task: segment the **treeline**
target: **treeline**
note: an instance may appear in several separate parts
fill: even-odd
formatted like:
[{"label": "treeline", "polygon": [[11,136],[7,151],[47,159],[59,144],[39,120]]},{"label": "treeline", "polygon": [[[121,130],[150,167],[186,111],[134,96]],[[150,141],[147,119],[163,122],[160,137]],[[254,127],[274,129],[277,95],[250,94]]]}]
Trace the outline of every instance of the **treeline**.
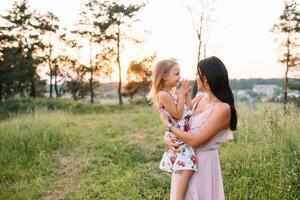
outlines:
[{"label": "treeline", "polygon": [[[122,105],[122,95],[121,91],[122,83],[122,78],[121,53],[125,51],[125,47],[124,42],[129,40],[138,43],[142,40],[131,34],[131,28],[134,23],[138,21],[137,14],[146,4],[122,4],[117,1],[99,0],[87,0],[79,14],[79,20],[72,28],[68,29],[61,27],[57,16],[50,12],[44,13],[35,10],[31,10],[27,0],[15,1],[10,11],[9,9],[5,15],[0,16],[0,102],[10,98],[41,97],[45,96],[47,90],[46,87],[49,86],[49,99],[55,96],[58,98],[65,92],[70,93],[75,101],[82,98],[90,94],[91,103],[93,103],[95,96],[94,88],[99,86],[101,78],[107,78],[112,74],[113,68],[117,68],[119,73],[118,91],[119,101]],[[88,48],[89,60],[88,64],[82,63],[81,54],[82,47]],[[133,61],[131,65],[147,62],[153,58],[153,54],[140,61]],[[131,67],[131,81],[135,72],[139,72],[140,68]],[[43,71],[47,77],[48,81],[42,76]]]},{"label": "treeline", "polygon": [[257,84],[269,84],[276,85],[280,87],[282,87],[283,83],[283,79],[276,78],[268,79],[255,78],[252,78],[248,79],[232,79],[230,80],[230,84],[231,88],[235,90],[246,89],[251,89]]},{"label": "treeline", "polygon": [[[246,89],[253,89],[254,86],[258,84],[259,85],[276,85],[281,88],[283,88],[284,82],[284,80],[279,78],[261,79],[263,78],[251,78],[249,79],[232,79],[230,80],[230,84],[231,88],[235,90]],[[289,84],[289,88],[292,89],[300,89],[300,80],[298,79],[289,79],[290,83]]]}]

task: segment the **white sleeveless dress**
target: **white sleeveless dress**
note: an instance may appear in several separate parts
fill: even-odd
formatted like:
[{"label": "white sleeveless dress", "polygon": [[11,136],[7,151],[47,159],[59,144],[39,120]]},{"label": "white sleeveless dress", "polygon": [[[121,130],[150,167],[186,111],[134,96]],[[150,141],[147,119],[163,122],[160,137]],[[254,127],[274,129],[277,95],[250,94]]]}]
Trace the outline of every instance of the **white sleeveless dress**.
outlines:
[{"label": "white sleeveless dress", "polygon": [[[177,144],[179,145],[179,152],[174,152],[170,150],[165,151],[161,160],[159,168],[164,171],[169,172],[175,172],[179,170],[192,170],[196,171],[198,163],[194,149],[180,140],[172,133],[168,131],[166,131],[166,135],[170,138]],[[186,104],[185,106],[184,104],[184,109],[182,118],[178,119],[176,119],[169,113],[165,110],[168,116],[169,122],[173,124],[183,131],[188,132],[187,134],[191,134],[190,133],[189,119],[191,115],[191,111]],[[169,92],[172,97],[173,97],[175,104],[177,104],[177,97],[174,93]]]}]

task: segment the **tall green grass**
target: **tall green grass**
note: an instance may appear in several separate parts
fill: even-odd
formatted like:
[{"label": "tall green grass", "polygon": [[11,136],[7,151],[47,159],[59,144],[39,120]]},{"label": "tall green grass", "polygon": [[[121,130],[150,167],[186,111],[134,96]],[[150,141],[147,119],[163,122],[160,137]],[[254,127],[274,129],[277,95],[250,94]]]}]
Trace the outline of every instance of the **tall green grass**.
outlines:
[{"label": "tall green grass", "polygon": [[[164,150],[162,139],[164,131],[157,114],[153,108],[141,105],[126,105],[122,107],[115,105],[102,106],[98,105],[81,104],[65,101],[29,100],[25,102],[9,102],[10,106],[0,108],[8,112],[0,123],[0,199],[127,199],[169,199],[170,175],[159,170],[158,165]],[[284,115],[281,106],[277,104],[259,104],[257,110],[253,111],[243,104],[238,104],[239,122],[234,141],[221,145],[220,152],[221,163],[226,199],[279,199],[300,199],[300,138],[299,134],[300,126],[299,109],[291,106],[289,112]]]},{"label": "tall green grass", "polygon": [[40,112],[41,110],[46,111],[56,111],[58,110],[76,114],[93,113],[110,113],[122,110],[126,110],[131,109],[134,107],[133,105],[119,106],[115,104],[109,104],[105,105],[95,104],[93,105],[89,103],[85,102],[75,102],[71,100],[57,99],[33,99],[27,98],[29,99],[23,99],[19,100],[17,99],[13,99],[3,102],[0,101],[0,120],[9,118],[14,117],[20,114],[29,113]]},{"label": "tall green grass", "polygon": [[24,199],[37,198],[42,191],[43,184],[46,184],[43,179],[52,175],[56,164],[53,160],[58,152],[71,147],[74,143],[74,137],[66,128],[65,120],[64,118],[65,114],[61,113],[58,115],[54,116],[50,113],[36,113],[33,115],[20,117],[3,122],[0,122],[0,195],[0,199]]},{"label": "tall green grass", "polygon": [[284,114],[281,105],[275,104],[261,104],[257,111],[251,111],[244,105],[238,105],[239,117],[239,121],[238,130],[235,134],[235,138],[234,142],[223,145],[220,149],[226,195],[228,199],[300,199],[300,134],[299,136],[300,124],[299,109],[290,104],[288,113]]}]

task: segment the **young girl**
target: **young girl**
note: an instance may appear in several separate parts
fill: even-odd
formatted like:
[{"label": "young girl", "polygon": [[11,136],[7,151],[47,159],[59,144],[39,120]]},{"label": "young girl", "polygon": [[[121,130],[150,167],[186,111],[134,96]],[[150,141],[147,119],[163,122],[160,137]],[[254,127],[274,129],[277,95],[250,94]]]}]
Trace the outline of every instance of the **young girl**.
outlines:
[{"label": "young girl", "polygon": [[[189,94],[189,89],[188,82],[184,81],[180,90],[176,91],[174,90],[178,84],[180,79],[180,71],[178,63],[173,60],[161,60],[156,65],[152,74],[152,84],[149,96],[152,100],[153,104],[159,109],[163,109],[168,116],[169,122],[184,131],[189,132],[189,124],[188,122],[191,112],[192,103]],[[169,150],[165,152],[160,163],[160,169],[169,172],[175,172],[179,174],[179,178],[176,190],[176,195],[177,199],[183,199],[189,180],[193,173],[193,172],[197,170],[197,162],[194,149],[184,143],[168,130],[165,135],[173,140],[177,144],[179,145],[177,152]]]}]

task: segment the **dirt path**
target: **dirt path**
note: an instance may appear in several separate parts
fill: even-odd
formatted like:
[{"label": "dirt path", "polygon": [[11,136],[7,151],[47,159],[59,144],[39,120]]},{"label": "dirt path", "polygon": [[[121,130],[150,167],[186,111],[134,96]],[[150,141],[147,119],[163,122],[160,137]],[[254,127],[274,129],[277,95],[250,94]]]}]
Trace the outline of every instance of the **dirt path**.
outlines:
[{"label": "dirt path", "polygon": [[75,166],[79,165],[80,161],[80,157],[77,155],[80,155],[78,150],[74,152],[69,156],[62,156],[58,158],[59,166],[55,172],[55,176],[58,177],[58,184],[62,186],[60,186],[52,192],[41,198],[43,200],[57,200],[62,199],[69,193],[75,190],[75,179],[77,171]]}]

